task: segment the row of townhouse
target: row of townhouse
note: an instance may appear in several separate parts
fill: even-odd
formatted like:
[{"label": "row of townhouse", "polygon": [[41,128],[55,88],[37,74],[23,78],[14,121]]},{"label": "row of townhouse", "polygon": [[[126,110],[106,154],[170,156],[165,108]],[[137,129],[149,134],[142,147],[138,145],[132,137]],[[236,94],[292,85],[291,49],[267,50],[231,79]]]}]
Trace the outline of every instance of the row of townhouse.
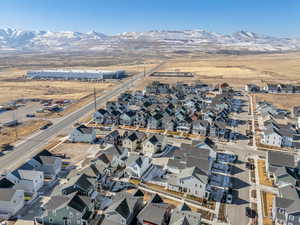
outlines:
[{"label": "row of townhouse", "polygon": [[280,124],[274,119],[272,118],[263,122],[263,128],[261,137],[261,142],[266,145],[278,147],[295,147],[295,142],[297,138],[299,135],[298,131],[294,125],[290,124]]},{"label": "row of townhouse", "polygon": [[149,94],[169,94],[173,93],[180,92],[184,93],[189,94],[197,93],[207,91],[211,91],[214,89],[213,87],[203,83],[199,81],[197,82],[193,85],[188,85],[184,83],[178,82],[175,85],[171,86],[170,85],[165,83],[160,83],[159,81],[155,81],[145,87],[145,92]]},{"label": "row of townhouse", "polygon": [[233,111],[241,111],[242,103],[234,102],[232,94],[228,92],[216,95],[214,98],[207,98],[200,95],[184,97],[179,103],[172,103],[174,96],[166,96],[159,99],[155,95],[154,99],[157,99],[158,104],[146,95],[125,93],[119,98],[118,102],[109,102],[106,107],[106,109],[100,109],[93,114],[93,121],[98,124],[107,125],[118,125],[135,126],[157,130],[164,130],[198,134],[206,136],[220,137],[222,138],[229,137],[230,131],[228,127],[229,123],[229,114]]},{"label": "row of townhouse", "polygon": [[280,119],[283,119],[289,115],[290,113],[289,111],[282,109],[280,109],[276,107],[272,104],[268,102],[264,101],[261,101],[257,103],[256,108],[257,113],[261,116],[259,117],[272,117]]},{"label": "row of townhouse", "polygon": [[156,225],[200,225],[202,222],[202,217],[200,213],[192,211],[188,205],[184,203],[176,208],[171,207],[169,204],[165,203],[159,195],[155,194],[144,205],[144,193],[138,189],[134,193],[130,194],[126,192],[119,193],[113,197],[113,203],[105,210],[103,222],[102,221],[101,225],[128,225],[135,221],[134,223],[140,225],[145,225],[149,224]]},{"label": "row of townhouse", "polygon": [[[212,171],[224,174],[228,173],[228,165],[217,162],[217,154],[213,142],[207,138],[201,143],[194,142],[191,144],[182,144],[179,149],[171,145],[166,136],[155,134],[146,135],[145,133],[137,131],[125,131],[122,136],[116,129],[104,137],[104,141],[110,146],[98,155],[105,163],[110,165],[115,168],[124,168],[124,172],[127,176],[139,179],[146,179],[145,176],[152,179],[159,178],[165,175],[168,170],[171,174],[164,178],[164,186],[169,189],[180,192],[185,192],[190,195],[203,198],[211,198],[210,192],[212,190],[211,186],[220,187],[228,189],[230,185],[226,176],[212,173]],[[167,157],[164,154],[168,154],[168,163],[163,168],[157,169],[151,158]]]},{"label": "row of townhouse", "polygon": [[46,150],[44,150],[35,156],[30,160],[15,170],[1,175],[0,180],[0,217],[5,218],[9,218],[16,215],[24,205],[26,201],[34,199],[39,195],[39,191],[44,184],[45,179],[54,181],[61,170],[62,162],[60,158],[52,154]]},{"label": "row of townhouse", "polygon": [[245,91],[255,93],[261,92],[274,93],[289,93],[291,94],[296,93],[294,94],[300,93],[300,87],[299,85],[285,84],[272,84],[268,83],[262,88],[259,86],[255,84],[246,84],[245,87]]},{"label": "row of townhouse", "polygon": [[267,155],[266,162],[266,168],[268,177],[273,180],[273,184],[274,183],[278,189],[278,195],[273,199],[272,210],[272,219],[276,225],[300,225],[300,208],[299,185],[298,181],[299,177],[299,162],[294,155],[287,153],[275,151],[269,151]]},{"label": "row of townhouse", "polygon": [[[159,195],[154,195],[145,205],[143,192],[137,190],[131,194],[125,191],[119,192],[111,197],[106,196],[99,193],[105,190],[105,184],[112,182],[111,176],[117,176],[122,167],[123,174],[128,174],[138,178],[146,171],[152,163],[150,158],[134,153],[130,154],[123,148],[119,148],[115,146],[109,146],[106,150],[102,151],[86,166],[78,170],[73,171],[68,175],[66,179],[62,179],[59,185],[53,190],[49,200],[42,206],[43,210],[43,214],[35,219],[38,224],[53,225],[77,224],[79,225],[114,224],[118,225],[131,224],[134,220],[138,224],[154,224],[161,225],[182,224],[201,225],[201,214],[194,212],[185,204],[175,209],[163,202]],[[99,208],[103,213],[98,214]],[[114,192],[114,188],[109,190]]]}]

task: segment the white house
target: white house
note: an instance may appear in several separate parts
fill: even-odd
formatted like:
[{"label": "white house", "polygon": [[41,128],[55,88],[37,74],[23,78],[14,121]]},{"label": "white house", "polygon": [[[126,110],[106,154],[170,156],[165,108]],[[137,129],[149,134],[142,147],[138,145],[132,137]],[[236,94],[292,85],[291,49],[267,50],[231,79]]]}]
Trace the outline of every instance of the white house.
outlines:
[{"label": "white house", "polygon": [[181,170],[183,171],[179,174],[172,174],[168,176],[167,187],[170,191],[171,190],[179,192],[183,192],[189,195],[190,195],[201,198],[208,198],[209,195],[207,191],[208,178],[207,174],[200,169],[196,167],[190,167],[192,168],[188,168]]},{"label": "white house", "polygon": [[145,157],[134,153],[132,154],[130,154],[126,162],[126,168],[125,170],[127,174],[133,177],[140,178],[141,178],[144,174],[151,166],[151,160],[149,157]]},{"label": "white house", "polygon": [[268,145],[272,146],[281,147],[282,145],[283,138],[282,137],[279,133],[272,129],[268,129],[264,131],[262,135],[262,140],[261,138],[262,143]]},{"label": "white house", "polygon": [[164,137],[161,135],[152,135],[146,139],[143,143],[143,152],[146,156],[150,157],[154,154],[163,150],[164,141]]},{"label": "white house", "polygon": [[80,126],[74,129],[71,133],[69,137],[69,140],[72,142],[76,142],[93,143],[96,139],[96,133],[94,129],[95,128],[89,127],[84,126],[86,125],[80,125]]},{"label": "white house", "polygon": [[14,171],[7,174],[7,178],[15,184],[14,188],[18,190],[22,190],[26,193],[32,194],[33,195],[37,194],[38,190],[44,185],[44,173],[41,171],[35,171],[33,167],[29,164],[27,163],[22,166]]},{"label": "white house", "polygon": [[44,150],[38,154],[28,161],[28,165],[29,164],[35,168],[35,170],[44,172],[44,177],[46,178],[55,179],[58,174],[61,170],[62,166],[62,162],[61,158],[57,157],[48,151],[46,150]]},{"label": "white house", "polygon": [[22,190],[17,190],[10,188],[0,188],[0,218],[3,219],[7,219],[17,214],[17,213],[24,205],[24,191]]}]

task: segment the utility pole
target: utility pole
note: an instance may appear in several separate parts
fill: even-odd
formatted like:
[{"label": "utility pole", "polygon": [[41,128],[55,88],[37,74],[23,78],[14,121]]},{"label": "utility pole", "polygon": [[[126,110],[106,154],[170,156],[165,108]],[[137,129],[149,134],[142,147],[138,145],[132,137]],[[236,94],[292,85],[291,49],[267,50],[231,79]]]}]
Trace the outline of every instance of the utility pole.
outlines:
[{"label": "utility pole", "polygon": [[18,139],[18,132],[17,128],[18,124],[17,115],[16,116],[17,112],[17,108],[16,108],[13,113],[13,121],[17,122],[16,123],[15,125],[14,123],[15,131],[15,137],[17,141]]},{"label": "utility pole", "polygon": [[95,113],[97,111],[96,98],[96,90],[94,86],[94,107]]}]

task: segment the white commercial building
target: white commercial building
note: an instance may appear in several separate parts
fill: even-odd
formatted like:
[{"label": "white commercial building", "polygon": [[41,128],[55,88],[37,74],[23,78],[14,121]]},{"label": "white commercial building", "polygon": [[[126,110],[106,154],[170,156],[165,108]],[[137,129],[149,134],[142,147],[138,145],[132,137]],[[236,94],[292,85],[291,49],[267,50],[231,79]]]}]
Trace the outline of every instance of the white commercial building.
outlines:
[{"label": "white commercial building", "polygon": [[123,78],[127,75],[126,74],[124,70],[109,71],[95,70],[36,70],[32,71],[28,71],[26,75],[26,78],[31,79],[45,79],[76,80],[93,80],[112,79],[119,79]]}]

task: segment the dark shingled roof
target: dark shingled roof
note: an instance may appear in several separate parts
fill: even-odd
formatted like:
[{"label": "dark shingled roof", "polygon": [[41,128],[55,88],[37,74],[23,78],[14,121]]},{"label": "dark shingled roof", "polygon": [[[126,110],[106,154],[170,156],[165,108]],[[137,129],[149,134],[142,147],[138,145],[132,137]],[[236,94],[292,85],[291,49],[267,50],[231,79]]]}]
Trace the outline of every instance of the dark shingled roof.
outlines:
[{"label": "dark shingled roof", "polygon": [[295,161],[294,156],[290,154],[277,151],[268,151],[268,161],[270,165],[275,166],[283,166],[293,168],[295,167]]}]

